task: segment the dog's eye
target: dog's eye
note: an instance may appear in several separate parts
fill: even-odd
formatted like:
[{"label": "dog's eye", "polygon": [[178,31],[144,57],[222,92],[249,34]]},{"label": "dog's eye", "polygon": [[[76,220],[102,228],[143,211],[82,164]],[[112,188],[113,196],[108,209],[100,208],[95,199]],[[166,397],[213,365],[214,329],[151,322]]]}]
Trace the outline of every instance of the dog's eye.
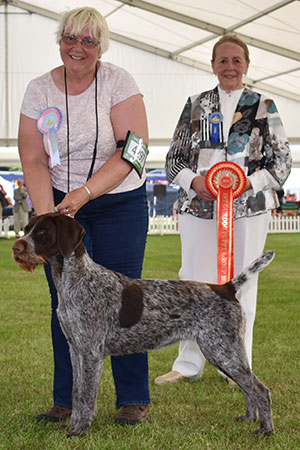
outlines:
[{"label": "dog's eye", "polygon": [[41,229],[37,231],[37,235],[40,236],[40,237],[45,235],[46,234],[46,230],[42,229]]}]

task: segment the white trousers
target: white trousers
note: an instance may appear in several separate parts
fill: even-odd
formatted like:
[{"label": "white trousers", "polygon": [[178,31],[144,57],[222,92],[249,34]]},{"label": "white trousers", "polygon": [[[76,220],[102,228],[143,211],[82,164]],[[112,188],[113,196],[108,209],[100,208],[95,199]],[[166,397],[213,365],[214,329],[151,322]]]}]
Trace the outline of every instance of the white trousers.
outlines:
[{"label": "white trousers", "polygon": [[[182,263],[179,274],[180,280],[189,280],[212,283],[217,283],[217,228],[216,219],[209,220],[198,218],[188,214],[181,214],[179,218],[179,228],[181,239]],[[234,274],[237,274],[261,254],[264,249],[271,214],[270,212],[256,216],[240,218],[234,221]],[[177,371],[186,377],[197,379],[202,375],[206,361],[196,341],[180,341],[179,346],[179,354],[173,365],[173,370]],[[245,344],[250,366],[252,366],[252,353],[253,329],[256,311],[258,275],[249,280],[240,293],[238,298],[244,310],[246,318]]]}]

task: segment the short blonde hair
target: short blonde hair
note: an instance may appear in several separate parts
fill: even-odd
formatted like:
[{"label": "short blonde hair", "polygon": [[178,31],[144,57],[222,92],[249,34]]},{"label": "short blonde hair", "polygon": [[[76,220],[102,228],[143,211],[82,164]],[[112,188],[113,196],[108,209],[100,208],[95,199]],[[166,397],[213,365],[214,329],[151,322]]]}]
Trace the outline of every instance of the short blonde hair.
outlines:
[{"label": "short blonde hair", "polygon": [[222,44],[225,43],[229,42],[238,45],[243,49],[246,61],[249,65],[250,60],[249,55],[249,51],[247,46],[245,42],[244,42],[238,37],[234,34],[227,34],[223,36],[222,36],[216,43],[213,48],[212,55],[212,62],[214,62],[216,55],[217,48]]},{"label": "short blonde hair", "polygon": [[70,34],[79,35],[84,29],[88,29],[91,37],[96,40],[100,40],[99,49],[100,47],[100,56],[109,48],[109,31],[107,23],[103,16],[96,9],[89,7],[81,7],[65,12],[62,16],[59,22],[59,26],[56,35],[57,43],[60,43],[63,32],[67,29]]}]

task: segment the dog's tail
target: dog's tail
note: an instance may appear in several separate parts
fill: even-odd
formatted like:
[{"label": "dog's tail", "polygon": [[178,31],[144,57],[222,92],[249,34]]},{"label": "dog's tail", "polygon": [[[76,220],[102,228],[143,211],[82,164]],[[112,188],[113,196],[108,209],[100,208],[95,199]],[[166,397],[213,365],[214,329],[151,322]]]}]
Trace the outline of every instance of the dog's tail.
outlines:
[{"label": "dog's tail", "polygon": [[260,256],[260,257],[255,260],[238,275],[231,280],[232,283],[238,292],[244,284],[250,279],[258,273],[267,266],[268,266],[273,259],[275,255],[275,251],[267,251]]}]

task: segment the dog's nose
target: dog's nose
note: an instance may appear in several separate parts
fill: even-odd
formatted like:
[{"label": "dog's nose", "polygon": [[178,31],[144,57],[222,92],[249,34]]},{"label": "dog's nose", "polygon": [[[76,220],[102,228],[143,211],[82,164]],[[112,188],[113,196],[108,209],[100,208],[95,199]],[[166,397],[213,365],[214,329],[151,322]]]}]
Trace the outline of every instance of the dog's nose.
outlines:
[{"label": "dog's nose", "polygon": [[13,254],[15,255],[19,255],[24,252],[26,243],[21,239],[19,239],[19,240],[15,242],[12,248]]}]

